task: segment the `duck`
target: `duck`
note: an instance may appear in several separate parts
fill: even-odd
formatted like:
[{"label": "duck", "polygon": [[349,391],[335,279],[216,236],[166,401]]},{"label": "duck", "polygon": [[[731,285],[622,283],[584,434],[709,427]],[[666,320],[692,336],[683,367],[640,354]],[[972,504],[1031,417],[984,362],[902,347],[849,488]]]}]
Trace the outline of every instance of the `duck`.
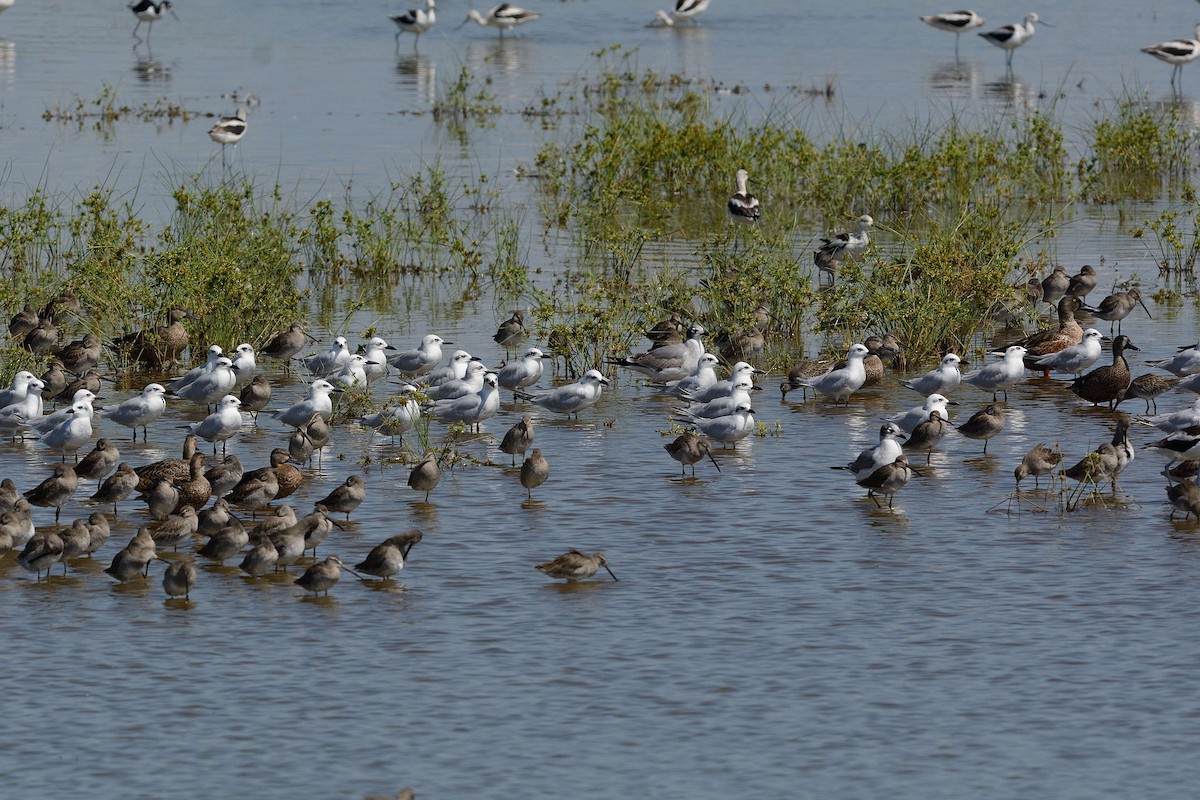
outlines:
[{"label": "duck", "polygon": [[1094,405],[1106,402],[1110,410],[1114,407],[1114,403],[1123,396],[1132,379],[1128,363],[1123,354],[1126,350],[1140,350],[1129,338],[1122,334],[1113,339],[1113,364],[1096,369],[1075,379],[1070,388],[1073,393]]}]

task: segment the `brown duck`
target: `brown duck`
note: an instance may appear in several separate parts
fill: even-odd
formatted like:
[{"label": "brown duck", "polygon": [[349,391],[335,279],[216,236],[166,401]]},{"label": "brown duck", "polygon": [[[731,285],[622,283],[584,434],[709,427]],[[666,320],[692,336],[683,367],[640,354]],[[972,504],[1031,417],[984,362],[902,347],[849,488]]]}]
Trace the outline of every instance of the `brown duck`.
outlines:
[{"label": "brown duck", "polygon": [[182,324],[182,320],[194,318],[189,312],[181,308],[173,308],[168,311],[168,326],[161,328],[149,329],[132,333],[116,339],[113,343],[117,348],[128,350],[130,359],[154,367],[161,367],[177,360],[178,356],[188,347],[190,339],[187,331]]},{"label": "brown duck", "polygon": [[185,437],[181,459],[166,459],[141,466],[134,470],[140,480],[135,490],[140,493],[147,493],[159,480],[166,480],[172,483],[185,480],[190,473],[190,462],[192,457],[197,451],[197,437],[193,434],[189,434]]},{"label": "brown duck", "polygon": [[1116,401],[1122,398],[1132,379],[1128,364],[1123,354],[1126,349],[1139,350],[1126,335],[1118,335],[1113,342],[1113,364],[1096,369],[1076,379],[1070,389],[1078,396],[1094,405],[1106,402],[1111,410]]},{"label": "brown duck", "polygon": [[1040,358],[1080,343],[1083,337],[1083,329],[1075,319],[1074,312],[1082,306],[1080,298],[1067,294],[1058,301],[1058,328],[1041,331],[1014,343],[1025,347],[1028,352],[1024,359],[1027,368],[1034,371],[1042,371],[1045,378],[1049,376],[1050,370],[1035,363]]}]

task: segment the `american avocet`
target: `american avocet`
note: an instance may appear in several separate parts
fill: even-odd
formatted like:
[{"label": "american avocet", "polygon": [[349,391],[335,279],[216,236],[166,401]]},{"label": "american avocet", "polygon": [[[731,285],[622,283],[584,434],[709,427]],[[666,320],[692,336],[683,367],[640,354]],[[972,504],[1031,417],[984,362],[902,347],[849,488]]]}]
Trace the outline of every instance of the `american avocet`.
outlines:
[{"label": "american avocet", "polygon": [[702,13],[708,8],[711,0],[676,0],[673,9],[669,12],[672,22],[676,22],[686,20],[690,20]]},{"label": "american avocet", "polygon": [[15,0],[0,0],[0,13],[2,13],[9,8],[14,4]]},{"label": "american avocet", "polygon": [[1014,50],[1022,45],[1035,35],[1035,23],[1048,24],[1040,20],[1036,13],[1030,13],[1025,16],[1023,23],[1008,25],[995,30],[978,34],[990,43],[1007,51],[1006,58],[1006,66],[1011,69],[1011,63]]},{"label": "american avocet", "polygon": [[507,3],[503,3],[491,9],[484,15],[473,9],[468,11],[467,18],[456,29],[460,28],[468,22],[473,20],[480,26],[497,28],[502,39],[504,31],[540,18],[540,13],[526,10]]},{"label": "american avocet", "polygon": [[401,14],[388,16],[396,25],[398,29],[394,39],[398,48],[400,35],[405,32],[414,34],[414,51],[416,51],[420,35],[430,30],[436,22],[435,5],[435,0],[427,0],[427,9],[411,9]]},{"label": "american avocet", "polygon": [[736,181],[737,191],[729,200],[727,206],[730,215],[734,221],[745,223],[758,223],[761,212],[761,207],[758,199],[747,191],[748,171],[740,168],[736,173]]},{"label": "american avocet", "polygon": [[962,32],[972,30],[985,24],[985,19],[971,10],[961,10],[951,12],[922,16],[921,21],[939,30],[956,33],[955,55],[957,61],[959,54],[959,37]]},{"label": "american avocet", "polygon": [[1181,75],[1182,66],[1195,60],[1200,56],[1200,23],[1195,26],[1194,39],[1180,39],[1163,42],[1143,48],[1141,52],[1149,54],[1160,60],[1173,65],[1171,84],[1174,86]]},{"label": "american avocet", "polygon": [[128,7],[138,20],[132,36],[139,41],[143,41],[137,35],[138,30],[144,21],[148,26],[148,33],[146,39],[148,45],[153,23],[161,18],[168,12],[178,20],[177,16],[172,8],[172,3],[168,0],[162,0],[158,4],[150,0],[138,0],[135,2],[131,2]]},{"label": "american avocet", "polygon": [[224,164],[225,154],[225,146],[230,145],[236,145],[243,136],[247,128],[245,108],[240,108],[231,116],[222,116],[219,121],[207,132],[211,139],[222,146],[222,159]]},{"label": "american avocet", "polygon": [[821,239],[822,244],[814,253],[814,263],[822,270],[831,272],[836,270],[837,265],[847,257],[864,252],[870,244],[869,231],[874,225],[873,217],[867,215],[863,215],[858,218],[857,231],[842,233],[831,239]]}]

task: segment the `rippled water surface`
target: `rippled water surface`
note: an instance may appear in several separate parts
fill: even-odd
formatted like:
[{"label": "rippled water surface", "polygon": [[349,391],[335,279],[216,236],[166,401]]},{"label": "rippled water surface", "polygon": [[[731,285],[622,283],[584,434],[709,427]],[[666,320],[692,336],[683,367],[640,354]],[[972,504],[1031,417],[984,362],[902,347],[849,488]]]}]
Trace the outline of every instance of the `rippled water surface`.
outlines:
[{"label": "rippled water surface", "polygon": [[[356,426],[343,426],[290,503],[302,513],[353,472],[366,476],[368,500],[320,549],[355,564],[381,539],[413,526],[426,532],[397,583],[342,581],[327,598],[308,598],[283,574],[259,581],[204,563],[191,603],[164,603],[156,565],[147,584],[116,585],[100,571],[146,516],[142,504],[127,502],[99,558],[39,584],[9,556],[0,561],[5,794],[15,797],[357,797],[413,785],[421,797],[1180,797],[1195,789],[1192,743],[1200,726],[1194,676],[1200,641],[1192,615],[1200,583],[1200,527],[1168,518],[1158,460],[1141,450],[1115,497],[1064,515],[1051,497],[1044,512],[1006,513],[1014,466],[1036,441],[1060,442],[1072,463],[1111,435],[1112,415],[1079,404],[1060,381],[1033,381],[1010,394],[1008,429],[988,446],[953,436],[890,510],[876,508],[844,473],[830,470],[876,440],[880,418],[918,403],[893,374],[842,409],[816,402],[780,404],[775,374],[754,403],[770,434],[746,440],[684,480],[662,449],[671,403],[627,373],[613,372],[613,388],[577,422],[534,414],[552,474],[530,503],[496,441],[524,409],[509,404],[463,452],[495,463],[450,471],[425,505],[405,484],[408,468],[383,464],[394,446]],[[170,124],[123,120],[103,132],[42,121],[43,111],[96,97],[106,83],[131,106],[166,98],[205,115],[232,112],[231,92],[251,90],[262,99],[231,161],[250,175],[337,198],[348,181],[372,191],[427,162],[494,173],[537,230],[536,208],[511,174],[547,135],[516,112],[596,65],[589,52],[614,43],[636,48],[638,64],[748,88],[749,94],[716,94],[716,104],[765,113],[777,102],[794,103],[820,127],[891,125],[954,111],[993,120],[1056,100],[1078,129],[1126,84],[1165,99],[1169,69],[1136,48],[1191,32],[1197,7],[1180,3],[1061,2],[1041,12],[1053,24],[1015,55],[1013,79],[1005,79],[1002,52],[967,34],[956,66],[951,37],[921,25],[909,4],[717,0],[692,30],[644,29],[656,6],[631,0],[538,2],[544,18],[504,41],[475,25],[452,31],[468,6],[447,0],[416,55],[410,39],[392,44],[394,3],[349,4],[314,0],[186,3],[153,29],[153,48],[130,49],[133,18],[122,4],[20,0],[0,18],[0,198],[20,201],[34,185],[65,193],[102,183],[126,190],[154,217],[174,179],[220,161],[203,119]],[[1061,229],[1053,249],[1066,265],[1099,264],[1102,292],[1133,273],[1155,287],[1153,258],[1112,209],[1084,209]],[[348,327],[354,334],[372,324],[398,348],[411,348],[429,328],[495,364],[505,355],[490,339],[504,313],[483,298],[455,314],[434,308],[359,313]],[[426,115],[436,90],[464,65],[485,76],[506,113],[463,146]],[[1125,329],[1149,359],[1197,338],[1191,302],[1132,315]],[[555,585],[532,568],[571,547],[604,550],[619,579]],[[177,402],[144,444],[121,441],[123,458],[138,464],[177,453],[182,424],[203,412]],[[36,442],[0,444],[0,472],[29,489],[54,459]],[[265,418],[231,445],[247,465],[260,466],[288,429]],[[280,405],[303,395],[301,380],[265,363]],[[1014,22],[1030,8],[987,3],[988,23]],[[981,407],[987,396],[964,387],[956,420]],[[87,513],[88,481],[63,512],[65,521]],[[832,103],[788,91],[834,83]],[[52,525],[52,510],[36,509],[37,525]],[[1165,395],[1164,411],[1192,399]]]}]

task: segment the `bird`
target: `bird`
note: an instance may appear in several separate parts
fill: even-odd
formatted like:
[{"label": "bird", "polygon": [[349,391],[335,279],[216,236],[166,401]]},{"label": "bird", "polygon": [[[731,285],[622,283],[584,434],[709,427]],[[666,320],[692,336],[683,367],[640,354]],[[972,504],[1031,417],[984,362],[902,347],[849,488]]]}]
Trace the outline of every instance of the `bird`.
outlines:
[{"label": "bird", "polygon": [[121,462],[114,473],[106,478],[96,491],[89,499],[93,502],[113,505],[113,513],[117,514],[117,503],[129,497],[135,489],[138,483],[138,476],[128,462]]},{"label": "bird", "polygon": [[[39,315],[30,303],[26,303],[21,311],[14,315],[10,320],[8,329],[13,340],[21,339],[31,331],[35,329],[40,321]],[[0,4],[7,8],[13,0],[0,0]],[[4,5],[5,1],[9,5]]]},{"label": "bird", "polygon": [[1124,399],[1137,398],[1143,399],[1146,404],[1146,413],[1151,413],[1151,408],[1157,414],[1156,397],[1182,383],[1180,378],[1167,378],[1151,373],[1146,373],[1134,378],[1117,403],[1117,408]]},{"label": "bird", "polygon": [[1057,304],[1058,327],[1040,331],[1012,343],[1024,347],[1028,352],[1025,359],[1027,369],[1035,370],[1042,369],[1044,376],[1049,377],[1049,369],[1037,367],[1036,359],[1080,343],[1083,336],[1083,329],[1075,319],[1074,313],[1082,307],[1082,301],[1072,295],[1064,295]]},{"label": "bird", "polygon": [[532,393],[514,391],[514,395],[552,412],[570,415],[578,413],[596,404],[602,395],[603,387],[609,384],[608,379],[596,369],[586,371],[578,382]]},{"label": "bird", "polygon": [[149,528],[145,526],[141,526],[135,535],[126,546],[114,556],[110,566],[103,571],[118,581],[124,583],[144,576],[148,570],[149,563],[156,557],[156,549]]},{"label": "bird", "polygon": [[731,218],[736,222],[751,224],[759,222],[761,214],[761,205],[758,199],[747,191],[748,172],[744,169],[738,169],[736,173],[736,192],[728,201],[727,208]]},{"label": "bird", "polygon": [[211,371],[201,374],[189,383],[180,387],[172,388],[169,393],[206,406],[210,406],[233,390],[236,384],[237,377],[232,362],[229,358],[223,356],[216,359]]},{"label": "bird", "polygon": [[213,506],[204,509],[198,512],[197,534],[203,536],[211,536],[232,524],[235,519],[232,514],[228,503],[223,497],[218,497]]},{"label": "bird", "polygon": [[221,145],[223,163],[225,158],[225,149],[228,144],[236,146],[247,130],[247,116],[245,107],[241,107],[232,115],[220,117],[217,123],[209,129],[208,134],[213,141]]},{"label": "bird", "polygon": [[943,419],[949,421],[948,406],[953,402],[941,394],[933,394],[926,397],[922,405],[894,415],[890,417],[889,421],[895,423],[904,433],[911,433],[920,424],[928,419],[933,410],[937,410]]},{"label": "bird", "polygon": [[406,484],[411,488],[425,493],[424,502],[428,503],[429,494],[436,486],[440,480],[442,472],[437,455],[431,451],[425,455],[422,461],[411,470]]},{"label": "bird", "polygon": [[693,372],[681,379],[667,382],[663,387],[667,392],[677,397],[686,398],[695,393],[705,391],[717,382],[716,368],[720,363],[720,359],[712,353],[705,352],[699,358]]},{"label": "bird", "polygon": [[94,449],[90,452],[74,467],[78,476],[86,479],[99,480],[104,478],[120,461],[120,453],[116,445],[102,437],[97,439]]},{"label": "bird", "polygon": [[857,256],[867,249],[870,243],[869,231],[874,225],[874,219],[869,215],[863,215],[858,218],[856,231],[841,233],[831,239],[819,239],[822,243],[814,252],[814,263],[822,270],[831,272],[835,270],[840,262],[851,256]]},{"label": "bird", "polygon": [[1056,265],[1050,274],[1041,281],[1042,300],[1054,307],[1065,294],[1070,282],[1070,276],[1062,265]]},{"label": "bird", "polygon": [[425,335],[417,348],[388,356],[387,363],[402,373],[415,377],[426,374],[432,370],[442,357],[442,345],[453,343],[446,341],[436,334]]},{"label": "bird", "polygon": [[1100,367],[1075,379],[1070,388],[1073,393],[1094,405],[1105,402],[1112,408],[1115,401],[1122,397],[1132,378],[1124,353],[1126,349],[1140,350],[1126,335],[1118,335],[1112,342],[1113,361],[1111,365]]},{"label": "bird", "polygon": [[1185,511],[1185,523],[1193,514],[1200,522],[1200,489],[1193,480],[1189,478],[1178,483],[1165,487],[1169,502],[1173,507],[1169,518],[1174,520],[1176,511]]},{"label": "bird", "polygon": [[151,534],[157,548],[171,548],[177,550],[180,544],[189,540],[198,531],[198,517],[194,508],[189,505],[183,505],[179,512],[170,515],[152,530]]},{"label": "bird", "polygon": [[225,499],[232,505],[250,509],[253,517],[258,509],[268,505],[277,495],[279,491],[278,477],[274,470],[267,470],[258,477],[252,478],[245,478],[227,494]]},{"label": "bird", "polygon": [[994,402],[998,393],[1003,392],[1007,402],[1007,390],[1016,386],[1024,377],[1025,370],[1024,357],[1028,352],[1026,348],[1020,345],[1012,345],[1005,350],[1003,360],[986,366],[979,370],[970,372],[962,376],[963,381],[983,391],[990,391]]},{"label": "bird", "polygon": [[144,21],[148,26],[148,32],[145,40],[148,46],[152,29],[152,24],[163,17],[168,12],[178,20],[176,15],[169,0],[162,0],[158,4],[151,0],[136,0],[138,1],[129,3],[128,7],[138,20],[132,36],[139,41],[143,41],[136,33]]},{"label": "bird", "polygon": [[153,484],[148,491],[142,493],[140,499],[146,502],[151,517],[156,520],[163,520],[171,515],[179,503],[179,491],[172,483],[165,479],[160,479]]},{"label": "bird", "polygon": [[78,486],[78,478],[73,467],[67,464],[57,464],[53,469],[51,475],[25,494],[25,499],[32,505],[43,507],[53,507],[55,511],[55,524],[58,524],[61,509],[75,492]]},{"label": "bird", "polygon": [[685,409],[675,409],[676,413],[701,417],[711,418],[733,413],[739,405],[752,403],[751,392],[756,388],[749,378],[741,378],[734,386],[730,394],[702,403],[692,403]]},{"label": "bird", "polygon": [[1200,342],[1195,345],[1181,348],[1177,354],[1167,359],[1156,361],[1147,361],[1149,365],[1163,369],[1181,378],[1200,373]]},{"label": "bird", "polygon": [[365,362],[363,369],[368,383],[372,383],[387,374],[388,365],[386,359],[388,352],[396,349],[380,336],[374,336],[364,344],[364,356]]},{"label": "bird", "polygon": [[223,397],[219,402],[217,411],[198,422],[185,425],[194,435],[214,445],[213,450],[216,454],[216,443],[221,442],[223,455],[225,450],[226,442],[241,431],[243,423],[243,419],[240,411],[241,401],[236,397],[230,394]]},{"label": "bird", "polygon": [[527,489],[527,499],[532,500],[532,489],[541,485],[548,479],[550,471],[548,462],[542,454],[540,448],[534,448],[532,452],[524,461],[520,471],[520,481],[523,487]]},{"label": "bird", "polygon": [[431,370],[421,376],[417,382],[428,388],[436,387],[454,380],[461,380],[465,377],[467,369],[472,361],[482,361],[464,350],[456,350],[451,355],[446,365],[441,366]]},{"label": "bird", "polygon": [[196,452],[189,461],[189,474],[186,480],[175,483],[174,485],[179,494],[177,502],[177,509],[185,505],[189,505],[196,509],[201,509],[213,495],[212,486],[205,474],[205,455]]},{"label": "bird", "polygon": [[985,19],[969,9],[957,11],[928,15],[920,17],[923,22],[939,30],[956,33],[955,48],[956,62],[959,57],[959,37],[961,33],[980,27],[985,23]]},{"label": "bird", "polygon": [[985,441],[983,454],[987,453],[988,441],[997,435],[1003,430],[1006,421],[1003,409],[994,403],[990,403],[983,409],[972,415],[968,420],[957,427],[958,432],[969,438]]},{"label": "bird", "polygon": [[1108,442],[1104,442],[1094,451],[1069,468],[1060,473],[1083,485],[1097,485],[1104,480],[1111,479],[1119,468],[1119,458],[1113,445]]},{"label": "bird", "polygon": [[139,395],[128,399],[113,407],[102,407],[98,412],[102,419],[107,419],[132,429],[134,442],[136,440],[136,429],[142,426],[144,442],[148,434],[147,428],[149,424],[162,416],[166,408],[166,389],[160,383],[150,383],[144,387]]},{"label": "bird", "polygon": [[272,416],[284,424],[294,427],[300,427],[310,422],[314,414],[318,415],[326,422],[332,415],[333,407],[331,396],[334,392],[342,391],[326,380],[318,379],[311,384],[306,398],[283,410],[274,412]]},{"label": "bird", "polygon": [[358,573],[343,564],[340,558],[336,555],[329,555],[324,561],[314,564],[307,569],[303,575],[296,579],[295,584],[315,595],[323,592],[327,597],[329,590],[340,580],[340,571],[344,569],[357,577],[361,577]]},{"label": "bird", "polygon": [[235,372],[235,386],[239,387],[244,385],[254,377],[257,367],[254,347],[248,343],[242,343],[237,346],[231,355],[232,367]]},{"label": "bird", "polygon": [[524,453],[532,446],[535,434],[531,416],[525,415],[507,431],[499,447],[500,451],[513,456],[511,466],[515,466],[515,460],[517,455],[521,456],[524,461]]},{"label": "bird", "polygon": [[224,356],[224,350],[219,345],[213,344],[207,349],[205,363],[188,370],[185,374],[171,379],[167,382],[170,389],[176,391],[189,385],[203,375],[209,374],[216,368],[218,360]]},{"label": "bird", "polygon": [[467,364],[464,376],[460,379],[453,379],[442,382],[438,385],[426,387],[425,394],[434,402],[441,400],[451,400],[477,393],[483,388],[484,377],[490,370],[479,360],[473,360]]},{"label": "bird", "polygon": [[930,464],[932,449],[937,446],[947,433],[950,426],[944,414],[935,407],[929,411],[929,417],[915,426],[904,444],[903,449],[918,452],[924,451],[927,456],[927,464]]},{"label": "bird", "polygon": [[193,434],[187,434],[184,439],[181,458],[177,459],[166,459],[143,465],[134,470],[140,480],[135,490],[143,493],[147,491],[158,481],[164,479],[171,483],[186,479],[190,469],[190,460],[197,451],[197,437]]},{"label": "bird", "polygon": [[1083,265],[1077,274],[1072,276],[1069,282],[1065,295],[1076,297],[1082,300],[1094,289],[1098,281],[1098,277],[1093,267],[1089,265]]},{"label": "bird", "polygon": [[1078,343],[1039,357],[1033,362],[1037,367],[1051,369],[1058,372],[1073,374],[1077,376],[1095,364],[1102,352],[1102,335],[1099,330],[1092,328],[1084,329],[1082,340]]},{"label": "bird", "polygon": [[171,561],[164,573],[162,579],[163,588],[168,597],[175,598],[182,596],[185,600],[190,598],[190,591],[196,586],[197,572],[193,558],[186,557]]},{"label": "bird", "polygon": [[503,3],[490,9],[485,15],[473,9],[468,11],[466,19],[455,29],[460,28],[469,21],[474,21],[480,26],[497,28],[502,39],[504,31],[540,18],[540,13],[526,10],[507,3]]},{"label": "bird", "polygon": [[1123,292],[1114,292],[1103,299],[1099,305],[1094,308],[1089,306],[1084,306],[1084,310],[1105,321],[1110,321],[1110,335],[1115,324],[1118,333],[1121,329],[1121,323],[1132,311],[1135,305],[1140,305],[1151,319],[1153,318],[1143,301],[1141,291],[1135,286]]},{"label": "bird", "polygon": [[850,396],[866,383],[866,375],[862,360],[870,352],[865,345],[856,342],[849,350],[847,356],[847,367],[835,369],[821,375],[799,380],[799,385],[813,389],[817,393],[828,396],[834,400],[835,405],[845,400],[848,406]]},{"label": "bird", "polygon": [[1162,42],[1157,44],[1142,48],[1141,52],[1149,54],[1158,59],[1173,66],[1171,81],[1173,87],[1177,85],[1177,78],[1181,78],[1182,66],[1195,60],[1200,56],[1200,24],[1196,24],[1193,39],[1180,39]]},{"label": "bird", "polygon": [[258,414],[269,404],[272,397],[272,387],[267,377],[260,374],[254,376],[250,383],[243,386],[238,396],[241,406],[241,410],[252,414],[256,422]]},{"label": "bird", "polygon": [[605,555],[601,550],[589,555],[576,549],[572,549],[550,561],[536,565],[535,569],[551,577],[564,579],[569,582],[574,582],[594,576],[600,567],[604,567],[614,581],[618,580],[609,566]]},{"label": "bird", "polygon": [[308,356],[300,361],[307,368],[312,375],[319,376],[327,375],[341,368],[351,357],[346,338],[338,335],[327,352]]},{"label": "bird", "polygon": [[874,501],[877,507],[881,507],[876,494],[885,494],[888,498],[888,509],[893,508],[894,494],[906,485],[916,471],[910,466],[906,455],[900,455],[895,461],[881,466],[868,476],[856,481],[859,486],[868,489],[868,497]]},{"label": "bird", "polygon": [[520,310],[513,310],[509,319],[501,323],[493,337],[493,341],[506,348],[527,334],[523,324],[524,320],[524,312]]},{"label": "bird", "polygon": [[279,556],[278,551],[268,535],[259,536],[257,544],[243,559],[239,566],[242,571],[253,577],[260,577],[273,569],[277,566]]},{"label": "bird", "polygon": [[479,424],[495,415],[500,408],[500,398],[497,386],[497,377],[495,372],[487,372],[484,376],[482,388],[479,392],[456,398],[437,401],[432,407],[433,414],[442,422],[465,422],[478,428]]},{"label": "bird", "polygon": [[18,563],[27,570],[36,572],[38,582],[41,577],[41,571],[45,569],[48,579],[51,568],[62,560],[64,551],[64,542],[60,535],[54,530],[36,533],[27,541],[22,551],[17,558]]},{"label": "bird", "polygon": [[[25,399],[28,393],[29,387],[41,381],[33,373],[26,370],[21,370],[16,373],[11,380],[9,388],[0,390],[0,408],[8,407]],[[42,388],[44,392],[45,386],[44,382]]]},{"label": "bird", "polygon": [[420,417],[421,411],[416,399],[408,396],[418,391],[417,387],[410,384],[405,384],[400,387],[399,398],[389,401],[381,411],[360,418],[359,423],[367,427],[377,430],[381,433],[392,437],[401,436],[413,428]]},{"label": "bird", "polygon": [[76,374],[81,374],[95,367],[99,364],[102,348],[102,343],[99,337],[89,332],[80,339],[72,342],[59,349],[55,354],[66,370]]},{"label": "bird", "polygon": [[713,464],[717,471],[721,471],[711,452],[711,442],[694,431],[688,430],[676,437],[672,442],[665,444],[664,448],[672,458],[681,464],[681,476],[686,476],[686,467],[692,466],[692,476],[695,477],[695,464],[706,456]]},{"label": "bird", "polygon": [[419,36],[432,29],[436,22],[435,0],[426,0],[426,9],[411,9],[398,15],[389,15],[390,19],[394,22],[398,29],[395,35],[396,44],[398,49],[401,34],[405,32],[414,34],[414,53],[418,50]]},{"label": "bird", "polygon": [[353,567],[359,572],[385,579],[389,579],[394,575],[403,570],[405,562],[402,545],[397,541],[398,537],[392,537],[373,547],[365,559]]},{"label": "bird", "polygon": [[962,378],[960,366],[963,362],[959,356],[953,353],[948,353],[942,359],[939,367],[924,374],[918,378],[906,381],[902,381],[902,385],[926,396],[933,394],[947,395],[959,386]]},{"label": "bird", "polygon": [[90,402],[75,403],[71,408],[67,409],[68,418],[40,437],[40,442],[51,450],[61,453],[63,462],[68,453],[75,454],[78,460],[77,451],[92,437],[91,412]]},{"label": "bird", "polygon": [[511,390],[524,389],[535,384],[541,379],[544,370],[543,360],[549,357],[540,349],[536,347],[531,347],[524,352],[520,359],[504,366],[497,373],[499,386]]},{"label": "bird", "polygon": [[330,512],[345,513],[347,521],[351,512],[358,508],[364,501],[366,497],[366,485],[362,477],[357,475],[349,475],[344,483],[333,490],[323,499],[317,502],[327,508]]},{"label": "bird", "polygon": [[286,362],[290,370],[290,360],[310,341],[315,341],[306,332],[304,326],[299,323],[292,323],[287,330],[276,334],[258,351],[266,356]]},{"label": "bird", "polygon": [[182,352],[189,347],[190,337],[182,321],[194,318],[190,312],[180,307],[173,307],[167,311],[167,326],[160,328],[151,328],[133,332],[118,338],[111,343],[114,348],[126,352],[131,360],[151,367],[160,368],[175,361]]},{"label": "bird", "polygon": [[707,9],[711,0],[675,0],[673,8],[668,12],[659,12],[666,15],[670,22],[669,24],[674,24],[675,22],[692,20],[698,15]]},{"label": "bird", "polygon": [[995,30],[978,34],[988,42],[1007,51],[1006,56],[1006,67],[1011,70],[1013,52],[1035,35],[1035,23],[1048,24],[1041,20],[1036,13],[1029,13],[1024,18],[1023,23],[1012,24],[1004,26]]},{"label": "bird", "polygon": [[901,443],[906,438],[899,426],[891,422],[885,422],[879,430],[879,441],[877,445],[862,450],[853,461],[843,466],[830,467],[836,470],[847,470],[854,473],[856,481],[868,477],[880,467],[896,460],[903,453]]},{"label": "bird", "polygon": [[608,362],[634,370],[656,382],[663,383],[684,378],[694,371],[705,349],[701,336],[705,333],[705,329],[696,322],[688,327],[685,340],[678,343],[661,345],[643,353],[620,359],[609,359]]},{"label": "bird", "polygon": [[685,415],[686,421],[693,425],[701,432],[711,439],[727,445],[733,444],[744,439],[756,430],[757,424],[754,416],[755,412],[750,403],[743,403],[738,405],[732,413],[714,418],[698,417],[690,415]]},{"label": "bird", "polygon": [[1017,488],[1019,492],[1021,481],[1030,476],[1035,478],[1035,488],[1038,488],[1040,476],[1052,474],[1054,469],[1060,464],[1063,458],[1063,452],[1056,448],[1052,448],[1043,443],[1039,443],[1029,450],[1022,459],[1021,463],[1015,468],[1014,473]]},{"label": "bird", "polygon": [[238,555],[249,542],[249,535],[245,527],[239,520],[231,517],[226,525],[212,533],[209,539],[197,552],[201,557],[222,563]]}]

